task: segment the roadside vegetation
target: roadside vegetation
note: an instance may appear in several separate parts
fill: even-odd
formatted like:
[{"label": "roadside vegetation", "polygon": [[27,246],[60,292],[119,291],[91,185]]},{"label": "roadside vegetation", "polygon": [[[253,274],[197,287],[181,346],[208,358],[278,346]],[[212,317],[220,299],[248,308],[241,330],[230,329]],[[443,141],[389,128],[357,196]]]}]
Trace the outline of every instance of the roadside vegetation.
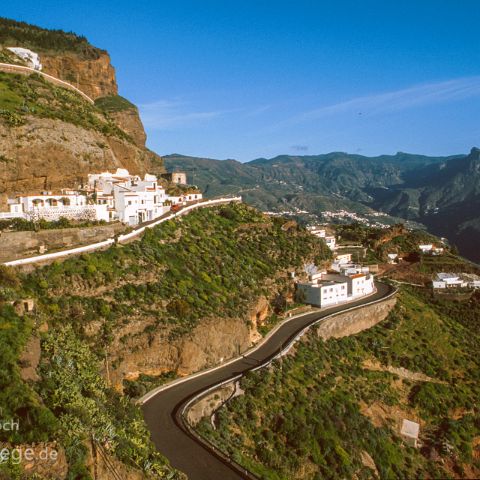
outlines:
[{"label": "roadside vegetation", "polygon": [[[480,291],[459,301],[432,295],[431,287],[402,286],[395,306],[385,321],[372,328],[354,336],[323,341],[313,328],[291,353],[275,363],[271,368],[248,374],[240,384],[245,393],[230,401],[211,418],[204,418],[197,426],[199,432],[242,465],[264,479],[350,479],[475,478],[480,477],[480,407],[480,361],[477,354],[480,343]],[[384,231],[354,225],[337,227],[337,232],[349,243],[361,244],[380,262],[385,252],[396,246],[402,254],[412,260],[398,266],[404,276],[431,275],[448,267],[456,267],[456,271],[470,271],[475,268],[450,252],[438,257],[423,256],[418,253],[418,243],[438,243],[438,239],[422,231],[407,232],[399,225]],[[420,423],[419,448],[410,447],[399,435],[403,418]]]},{"label": "roadside vegetation", "polygon": [[33,231],[70,228],[79,228],[103,225],[108,224],[103,220],[98,221],[96,220],[75,221],[62,217],[58,220],[52,221],[48,221],[44,219],[40,219],[37,221],[26,220],[21,218],[17,218],[0,220],[0,231]]},{"label": "roadside vegetation", "polygon": [[[478,456],[478,439],[480,435],[480,413],[478,403],[480,396],[480,363],[476,354],[480,338],[478,319],[480,315],[480,294],[465,304],[430,300],[422,291],[408,288],[402,291],[397,305],[386,320],[372,329],[352,337],[322,341],[312,332],[295,350],[272,368],[250,374],[241,382],[246,394],[232,400],[217,413],[214,430],[208,417],[199,425],[199,431],[244,466],[264,479],[309,479],[370,478],[376,476],[386,479],[435,478],[477,478],[480,473],[480,462]],[[411,448],[400,439],[399,430],[403,417],[421,423],[421,448]],[[400,367],[429,377],[425,382],[387,371],[388,367]]]}]

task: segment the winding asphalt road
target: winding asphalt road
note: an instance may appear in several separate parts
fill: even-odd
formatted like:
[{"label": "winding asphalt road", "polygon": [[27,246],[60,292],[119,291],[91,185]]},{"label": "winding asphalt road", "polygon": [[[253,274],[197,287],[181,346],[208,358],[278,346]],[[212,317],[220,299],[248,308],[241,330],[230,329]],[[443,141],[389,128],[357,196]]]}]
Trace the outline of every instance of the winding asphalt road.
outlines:
[{"label": "winding asphalt road", "polygon": [[166,457],[174,467],[186,473],[190,480],[238,480],[253,477],[247,472],[243,473],[216,454],[204,444],[189,433],[182,420],[182,411],[190,399],[206,389],[254,368],[274,357],[306,327],[330,315],[387,298],[394,293],[395,289],[382,283],[376,282],[377,290],[374,294],[357,301],[296,317],[286,322],[277,330],[256,350],[243,356],[238,359],[219,368],[176,384],[159,392],[146,400],[142,406],[145,419],[154,443],[159,451]]}]

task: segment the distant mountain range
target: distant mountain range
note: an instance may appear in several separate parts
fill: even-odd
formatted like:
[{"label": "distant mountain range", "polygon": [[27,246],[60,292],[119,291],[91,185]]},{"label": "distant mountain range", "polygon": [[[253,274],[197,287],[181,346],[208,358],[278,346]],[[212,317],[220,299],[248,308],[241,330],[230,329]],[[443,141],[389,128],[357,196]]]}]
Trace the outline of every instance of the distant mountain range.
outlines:
[{"label": "distant mountain range", "polygon": [[248,202],[266,211],[288,212],[308,221],[326,220],[322,212],[345,210],[367,216],[380,212],[387,214],[386,221],[395,221],[400,218],[423,224],[434,234],[446,237],[459,248],[462,254],[474,261],[480,261],[480,249],[476,247],[480,240],[480,150],[474,147],[469,154],[444,157],[433,157],[403,153],[370,157],[339,152],[310,156],[292,156],[284,155],[269,159],[261,158],[243,164],[234,160],[218,160],[190,157],[175,154],[163,157],[167,169],[183,169],[187,171],[190,181],[202,188],[207,196],[238,193]]}]

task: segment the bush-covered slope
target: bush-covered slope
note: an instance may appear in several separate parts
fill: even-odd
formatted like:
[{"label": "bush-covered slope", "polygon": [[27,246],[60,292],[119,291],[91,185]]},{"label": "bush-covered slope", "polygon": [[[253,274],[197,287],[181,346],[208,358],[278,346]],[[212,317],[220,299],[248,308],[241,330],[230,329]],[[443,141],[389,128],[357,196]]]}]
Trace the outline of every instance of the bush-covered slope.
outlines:
[{"label": "bush-covered slope", "polygon": [[[478,440],[480,436],[480,414],[478,409],[480,366],[478,358],[480,302],[479,294],[464,304],[433,300],[421,290],[404,289],[395,308],[384,322],[369,330],[352,337],[322,341],[312,331],[293,353],[275,364],[275,368],[252,373],[241,382],[245,394],[234,399],[217,413],[215,430],[208,419],[204,419],[200,425],[200,431],[239,462],[264,479],[301,479],[376,478],[389,479],[431,478],[478,478],[480,471]],[[403,418],[421,422],[420,449],[409,447],[400,440],[399,427]]]},{"label": "bush-covered slope", "polygon": [[[144,147],[144,133],[135,108],[119,112],[110,112],[102,106],[119,103],[116,97],[110,97],[98,107],[89,103],[76,93],[48,82],[42,77],[35,74],[28,76],[0,72],[0,135],[2,139],[0,146],[0,165],[4,166],[0,171],[0,193],[14,194],[69,187],[76,188],[86,180],[88,173],[126,168],[132,173],[143,174],[147,172],[159,174],[164,171],[161,158]],[[0,210],[6,210],[5,198],[0,198]],[[125,114],[126,118],[116,118],[120,114]],[[127,101],[121,100],[123,106]]]},{"label": "bush-covered slope", "polygon": [[[244,205],[233,205],[214,209],[205,209],[147,231],[142,240],[125,246],[116,246],[104,252],[80,256],[39,269],[29,274],[16,274],[11,269],[2,268],[0,296],[0,352],[2,364],[0,402],[3,415],[21,419],[21,429],[17,432],[0,431],[0,440],[21,444],[55,439],[66,448],[71,478],[86,478],[87,447],[91,438],[119,460],[154,476],[155,470],[165,473],[171,470],[154,451],[139,411],[128,398],[112,388],[115,378],[123,380],[123,363],[151,351],[158,371],[167,371],[169,366],[153,339],[161,337],[167,347],[181,354],[185,339],[192,337],[194,330],[210,319],[231,318],[236,329],[251,328],[247,311],[261,294],[269,297],[290,288],[287,271],[303,268],[304,263],[315,260],[319,263],[330,255],[325,243],[281,219],[271,220],[255,210]],[[33,337],[41,339],[41,360],[37,369],[40,379],[25,381],[20,356]],[[23,298],[33,298],[37,304],[35,313],[20,317],[9,303]],[[132,368],[141,373],[144,365],[140,362]],[[238,353],[236,345],[232,345],[232,354]]]},{"label": "bush-covered slope", "polygon": [[22,46],[37,51],[54,52],[59,53],[72,52],[86,59],[97,59],[104,51],[92,46],[84,36],[77,35],[72,32],[66,32],[58,29],[54,30],[45,29],[25,22],[16,21],[8,18],[0,17],[0,45],[11,46]]},{"label": "bush-covered slope", "polygon": [[7,125],[14,127],[24,124],[26,120],[26,116],[30,115],[42,118],[56,119],[88,129],[94,130],[103,134],[116,136],[123,139],[129,140],[128,136],[114,124],[112,120],[105,114],[103,110],[90,104],[75,92],[54,85],[45,80],[42,76],[34,74],[29,76],[0,73],[0,113]]}]

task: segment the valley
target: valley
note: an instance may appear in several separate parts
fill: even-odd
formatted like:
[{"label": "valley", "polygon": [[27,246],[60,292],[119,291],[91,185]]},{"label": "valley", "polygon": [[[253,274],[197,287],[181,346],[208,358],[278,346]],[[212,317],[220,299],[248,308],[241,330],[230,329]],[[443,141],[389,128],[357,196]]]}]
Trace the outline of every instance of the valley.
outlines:
[{"label": "valley", "polygon": [[469,154],[450,157],[431,157],[402,153],[391,156],[365,157],[340,152],[313,156],[281,156],[270,159],[260,159],[245,163],[228,160],[222,161],[173,155],[163,157],[167,168],[176,165],[190,172],[194,181],[207,195],[232,194],[241,194],[245,200],[265,211],[286,214],[307,223],[358,221],[368,225],[391,225],[395,223],[405,223],[413,227],[423,226],[436,235],[447,238],[466,257],[473,261],[480,261],[475,245],[479,237],[478,218],[480,149],[473,148]]}]

